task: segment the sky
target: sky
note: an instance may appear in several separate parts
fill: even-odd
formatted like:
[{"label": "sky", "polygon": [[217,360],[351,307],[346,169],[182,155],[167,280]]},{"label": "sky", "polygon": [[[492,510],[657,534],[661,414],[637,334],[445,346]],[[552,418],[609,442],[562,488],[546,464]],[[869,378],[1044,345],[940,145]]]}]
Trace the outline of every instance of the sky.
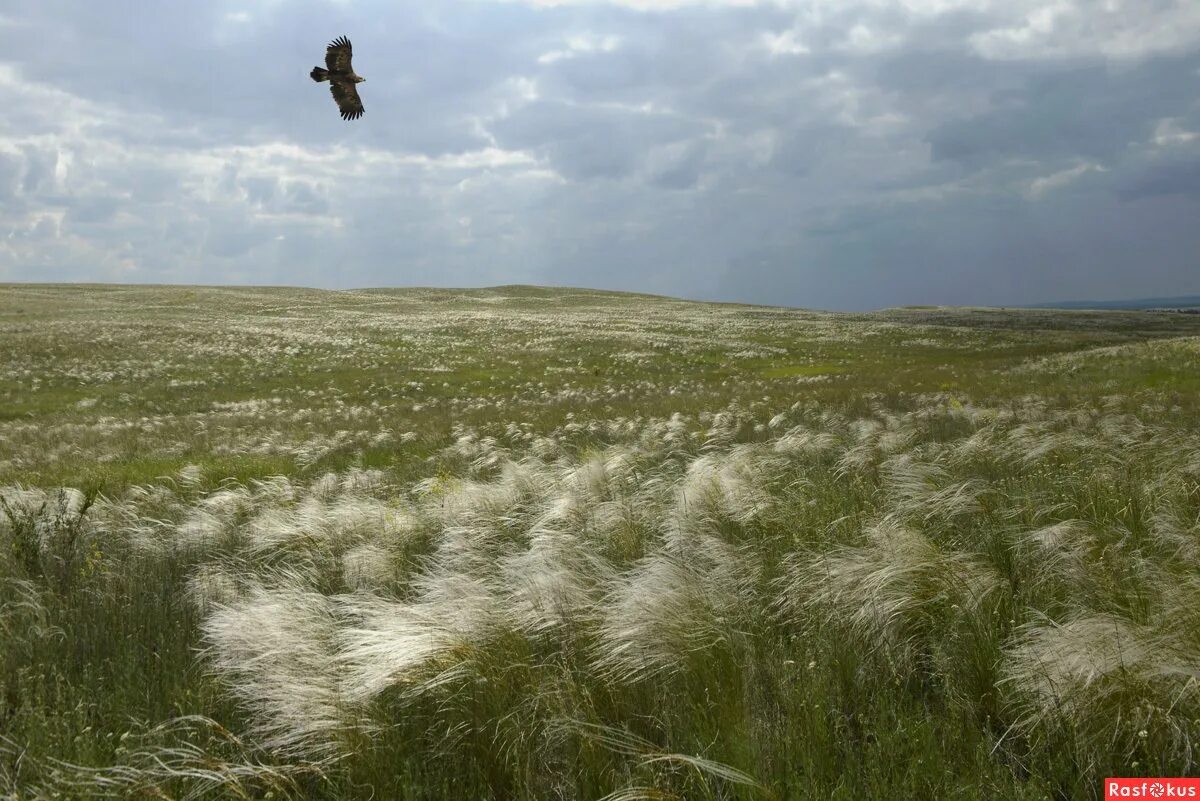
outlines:
[{"label": "sky", "polygon": [[[1200,294],[1200,4],[1192,0],[758,0],[273,0],[172,3],[137,0],[39,0],[0,8],[0,281],[288,285],[331,288],[533,284],[641,291],[700,299],[853,310],[909,304],[993,305]],[[352,40],[365,117],[343,122],[328,91],[307,76],[331,39],[344,34]]]}]

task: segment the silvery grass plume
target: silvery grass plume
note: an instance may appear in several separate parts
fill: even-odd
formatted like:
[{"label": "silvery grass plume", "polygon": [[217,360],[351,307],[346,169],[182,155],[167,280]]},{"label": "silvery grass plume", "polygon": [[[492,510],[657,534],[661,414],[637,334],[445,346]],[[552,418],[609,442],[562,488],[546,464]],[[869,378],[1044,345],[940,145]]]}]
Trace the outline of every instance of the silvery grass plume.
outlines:
[{"label": "silvery grass plume", "polygon": [[342,483],[341,478],[335,472],[327,472],[313,481],[309,488],[310,497],[314,498],[321,501],[328,501],[338,494]]},{"label": "silvery grass plume", "polygon": [[255,504],[264,500],[260,495],[257,499],[252,493],[250,489],[240,484],[230,483],[217,490],[206,495],[195,504],[197,508],[225,522],[230,522],[251,511]]},{"label": "silvery grass plume", "polygon": [[836,450],[840,441],[836,435],[829,431],[818,431],[803,425],[798,425],[788,430],[772,443],[773,450],[782,455],[795,459],[821,459]]},{"label": "silvery grass plume", "polygon": [[1175,504],[1164,504],[1152,517],[1150,529],[1150,538],[1163,556],[1176,566],[1185,569],[1194,569],[1200,566],[1200,512],[1193,512],[1189,515],[1183,502]]},{"label": "silvery grass plume", "polygon": [[1077,431],[1055,431],[1050,423],[1040,422],[1029,422],[1016,425],[1007,432],[1007,441],[997,448],[997,454],[1011,463],[1027,468],[1045,460],[1053,453],[1068,454],[1074,451],[1083,451],[1093,444],[1091,438]]},{"label": "silvery grass plume", "polygon": [[334,601],[324,595],[302,589],[303,583],[277,576],[278,586],[272,589],[260,586],[248,589],[234,603],[219,607],[203,623],[208,658],[215,672],[222,677],[253,719],[250,733],[266,748],[285,756],[321,760],[344,754],[344,735],[361,724],[342,696],[341,668],[335,649],[339,615]]},{"label": "silvery grass plume", "polygon": [[[462,704],[463,687],[477,687],[509,673],[530,658],[526,637],[549,638],[547,644],[556,651],[585,619],[596,591],[588,586],[590,557],[551,532],[543,531],[533,536],[529,550],[516,549],[502,561],[467,571],[459,560],[452,568],[435,557],[428,572],[414,580],[413,601],[401,602],[360,593],[338,599],[348,622],[339,632],[339,661],[347,700],[365,704],[387,693],[406,701],[431,696],[452,707]],[[447,721],[449,737],[462,725]],[[535,707],[539,701],[536,692],[526,701]],[[488,722],[505,729],[498,718]]]},{"label": "silvery grass plume", "polygon": [[680,457],[689,459],[696,453],[698,434],[692,431],[688,421],[682,414],[675,412],[666,422],[653,427],[665,454],[669,457]]},{"label": "silvery grass plume", "polygon": [[[348,699],[366,701],[393,687],[410,698],[464,680],[484,657],[490,642],[518,631],[534,634],[547,634],[580,615],[590,604],[596,579],[591,574],[603,568],[572,536],[541,525],[517,538],[496,524],[517,513],[500,503],[481,509],[474,503],[482,495],[493,501],[497,498],[473,484],[464,485],[472,497],[450,514],[451,519],[476,522],[443,529],[422,573],[411,580],[412,601],[400,602],[364,594],[341,598],[341,609],[353,622],[338,631],[338,655]],[[524,493],[512,493],[512,473],[502,496],[515,503]]]},{"label": "silvery grass plume", "polygon": [[1149,623],[1137,623],[1123,616],[1082,612],[1064,622],[1036,621],[1022,626],[1003,656],[1001,685],[1009,692],[1015,715],[1014,730],[1031,737],[1058,738],[1062,726],[1075,733],[1086,758],[1117,752],[1123,759],[1145,745],[1167,765],[1196,764],[1195,746],[1200,745],[1200,655],[1200,584],[1193,579],[1188,585],[1168,591],[1174,596]]},{"label": "silvery grass plume", "polygon": [[1087,578],[1089,559],[1094,543],[1088,525],[1083,521],[1070,519],[1022,533],[1019,538],[1019,546],[1025,550],[1028,562],[1026,574],[1038,585],[1053,581],[1078,589]]},{"label": "silvery grass plume", "polygon": [[[668,786],[681,774],[690,774],[700,780],[714,797],[722,798],[723,785],[742,785],[767,798],[774,798],[774,794],[750,775],[730,765],[697,756],[670,752],[626,729],[568,718],[558,718],[548,730],[551,740],[573,739],[589,742],[619,756],[636,760],[638,768],[654,770]],[[681,796],[662,787],[628,786],[603,797],[600,801],[673,801]]]},{"label": "silvery grass plume", "polygon": [[468,675],[470,656],[484,649],[494,632],[505,623],[496,598],[483,583],[464,576],[445,576],[437,596],[414,603],[404,603],[365,594],[343,597],[340,608],[350,622],[337,632],[337,668],[347,700],[357,703],[364,703],[395,687],[406,697],[415,697],[456,682]]},{"label": "silvery grass plume", "polygon": [[16,649],[18,642],[22,641],[31,649],[40,641],[50,639],[63,639],[67,635],[61,628],[53,624],[43,596],[43,589],[33,581],[4,576],[0,578],[0,631],[7,648]]},{"label": "silvery grass plume", "polygon": [[572,533],[554,528],[552,520],[545,520],[531,532],[528,548],[509,555],[501,561],[496,588],[502,593],[506,617],[516,629],[529,636],[559,635],[566,636],[590,626],[594,620],[602,586],[613,577],[613,569],[583,541]]},{"label": "silvery grass plume", "polygon": [[976,464],[992,465],[996,463],[996,452],[1002,443],[1004,435],[999,425],[992,423],[979,428],[967,436],[953,443],[947,455],[947,459],[952,466],[961,469]]},{"label": "silvery grass plume", "polygon": [[765,485],[769,482],[770,476],[781,468],[783,463],[767,449],[754,445],[737,445],[727,452],[707,454],[691,461],[677,491],[676,519],[681,527],[690,528],[717,520],[728,519],[744,525],[767,509],[773,500]]},{"label": "silvery grass plume", "polygon": [[757,567],[744,552],[710,535],[678,533],[658,551],[636,563],[633,569],[612,579],[602,604],[595,664],[600,673],[615,682],[632,682],[662,673],[684,670],[687,656],[717,647],[732,648],[740,637],[739,625],[754,610]]},{"label": "silvery grass plume", "polygon": [[469,474],[477,478],[486,476],[503,463],[510,460],[510,450],[504,447],[493,437],[479,437],[475,431],[458,427],[455,431],[455,443],[441,451],[444,459],[466,465]]},{"label": "silvery grass plume", "polygon": [[339,477],[341,493],[347,495],[357,495],[376,494],[386,491],[390,488],[390,484],[385,473],[380,470],[352,467]]},{"label": "silvery grass plume", "polygon": [[902,454],[889,458],[880,466],[885,475],[885,484],[892,499],[894,513],[905,519],[917,519],[927,524],[935,520],[951,521],[959,517],[980,511],[979,498],[985,487],[977,480],[954,481],[945,469],[937,465],[919,461],[911,454]]},{"label": "silvery grass plume", "polygon": [[78,518],[85,510],[86,499],[83,492],[74,487],[63,487],[53,490],[11,486],[0,488],[0,532],[11,537],[26,528],[41,549],[49,548],[49,541],[62,523]]},{"label": "silvery grass plume", "polygon": [[196,489],[203,479],[203,470],[198,464],[191,463],[179,469],[176,474],[176,478],[179,484],[184,487],[190,489]]},{"label": "silvery grass plume", "polygon": [[88,551],[96,533],[89,511],[99,496],[70,487],[63,487],[52,490],[0,487],[0,546],[0,558],[6,558],[5,567],[21,576],[55,581],[61,589],[74,580],[76,569]]},{"label": "silvery grass plume", "polygon": [[923,430],[928,426],[915,413],[900,416],[884,415],[885,428],[879,432],[875,442],[875,446],[881,455],[896,454],[910,449],[922,436]]},{"label": "silvery grass plume", "polygon": [[571,470],[564,484],[564,490],[546,511],[540,524],[566,531],[574,531],[607,558],[623,564],[642,555],[648,541],[655,537],[661,522],[670,515],[672,471],[646,454],[615,446]]},{"label": "silvery grass plume", "polygon": [[1184,474],[1191,477],[1194,481],[1200,481],[1200,448],[1192,441],[1180,449],[1182,453],[1179,470]]},{"label": "silvery grass plume", "polygon": [[852,443],[842,454],[836,462],[836,471],[840,477],[864,472],[877,463],[879,456],[877,442],[884,429],[883,423],[873,418],[861,418],[850,422],[848,426],[848,442]]},{"label": "silvery grass plume", "polygon": [[250,480],[250,489],[256,504],[271,505],[283,505],[294,501],[297,496],[297,489],[288,477],[279,475],[261,479]]},{"label": "silvery grass plume", "polygon": [[940,421],[952,421],[958,424],[977,428],[994,423],[997,418],[997,410],[984,406],[979,406],[971,400],[956,393],[937,393],[929,398],[926,405],[914,413],[916,418],[923,421],[923,427],[927,428]]},{"label": "silvery grass plume", "polygon": [[168,486],[131,486],[118,499],[99,497],[90,515],[97,542],[106,554],[127,549],[134,554],[161,557],[175,552],[175,532],[178,520],[186,515],[188,507]]},{"label": "silvery grass plume", "polygon": [[591,507],[629,493],[636,488],[637,466],[634,455],[626,448],[612,447],[602,452],[593,454],[579,463],[566,466],[564,480],[567,492],[581,507]]},{"label": "silvery grass plume", "polygon": [[[1110,447],[1125,451],[1127,455],[1143,455],[1148,447],[1154,448],[1152,444],[1156,438],[1154,428],[1145,424],[1134,415],[1109,413],[1102,416],[1096,423],[1098,437]],[[1115,399],[1109,398],[1109,402],[1123,402],[1123,399]]]},{"label": "silvery grass plume", "polygon": [[290,449],[292,455],[298,465],[308,469],[323,459],[341,452],[348,451],[369,440],[369,435],[365,432],[357,434],[347,430],[338,430],[328,435],[318,434],[307,441]]},{"label": "silvery grass plume", "polygon": [[159,551],[165,546],[180,550],[186,553],[203,554],[215,549],[222,541],[232,533],[232,520],[218,515],[201,508],[195,508],[175,527],[172,539],[157,543]]},{"label": "silvery grass plume", "polygon": [[[811,419],[818,430],[824,430],[834,432],[839,432],[839,436],[844,436],[849,426],[849,420],[841,411],[811,400],[804,408],[806,415]],[[800,411],[802,405],[798,402],[791,407],[791,411]]]},{"label": "silvery grass plume", "polygon": [[476,481],[438,476],[418,482],[415,489],[421,502],[422,512],[446,527],[467,527],[503,525],[512,519],[515,510],[537,504],[554,482],[546,465],[538,460],[528,459],[518,462],[505,461],[500,467],[499,477],[491,481]]},{"label": "silvery grass plume", "polygon": [[260,501],[250,489],[230,480],[223,487],[189,502],[164,487],[135,487],[126,491],[126,501],[132,517],[141,519],[126,527],[133,547],[140,553],[161,556],[203,556],[240,539],[240,525]]},{"label": "silvery grass plume", "polygon": [[198,565],[188,579],[184,591],[184,597],[205,617],[223,607],[231,606],[241,598],[249,585],[250,579],[244,575],[240,576],[224,564],[215,561]]},{"label": "silvery grass plume", "polygon": [[293,506],[265,509],[247,523],[248,547],[252,552],[274,551],[287,546],[294,540],[299,540],[306,548],[343,550],[347,546],[377,533],[387,535],[406,528],[408,524],[402,512],[398,517],[388,504],[368,496],[352,495],[324,499],[318,495],[310,495]]},{"label": "silvery grass plume", "polygon": [[166,548],[200,556],[225,546],[240,542],[244,538],[243,525],[256,508],[283,502],[284,495],[278,482],[268,482],[253,489],[230,481],[223,487],[196,500],[176,527],[172,537],[158,545],[159,552]]},{"label": "silvery grass plume", "polygon": [[[195,715],[172,719],[132,738],[122,737],[122,750],[126,752],[120,763],[104,767],[83,766],[56,760],[39,772],[50,778],[38,790],[38,797],[54,798],[73,797],[125,799],[135,797],[179,798],[185,801],[213,797],[240,798],[300,797],[304,786],[324,777],[324,764],[312,763],[270,765],[258,759],[257,749],[209,718]],[[22,759],[26,751],[0,735],[0,755]]]},{"label": "silvery grass plume", "polygon": [[[1175,518],[1184,529],[1200,523],[1200,513],[1189,511],[1190,498],[1195,492],[1195,487],[1200,486],[1200,450],[1194,434],[1163,434],[1147,442],[1143,462],[1153,466],[1153,472],[1149,477],[1145,487],[1146,497],[1161,499],[1160,509],[1155,513],[1156,517],[1167,515]],[[1161,521],[1166,529],[1172,528],[1165,519]]]},{"label": "silvery grass plume", "polygon": [[376,541],[367,541],[346,550],[341,559],[341,578],[346,587],[352,590],[379,590],[386,587],[400,576],[401,570],[398,566],[394,550]]},{"label": "silvery grass plume", "polygon": [[902,670],[916,669],[935,647],[938,632],[954,624],[962,612],[978,614],[1001,583],[998,575],[984,563],[969,555],[945,551],[920,532],[902,526],[897,520],[888,517],[865,531],[867,544],[857,547],[840,547],[826,553],[791,558],[777,605],[787,616],[797,618],[812,614],[851,637],[867,654],[881,649]]},{"label": "silvery grass plume", "polygon": [[371,552],[361,548],[373,543],[382,550],[402,550],[415,535],[420,525],[413,515],[388,503],[365,495],[345,494],[323,500],[315,495],[308,496],[291,506],[264,508],[241,528],[242,552],[248,560],[274,564],[288,564],[298,569],[302,566],[318,587],[325,578],[339,573],[353,577],[353,583],[368,575],[346,563],[348,553],[358,550],[359,565],[368,570],[371,578],[386,580],[386,569],[377,561],[369,566],[361,560]]},{"label": "silvery grass plume", "polygon": [[522,524],[529,525],[530,531],[547,526],[577,530],[582,530],[588,527],[595,510],[605,503],[605,499],[614,496],[609,487],[609,479],[602,458],[595,456],[577,465],[566,464],[558,466],[557,470],[547,469],[543,475],[546,483],[541,492],[541,497],[526,505],[521,514],[508,517],[515,522],[519,518]]},{"label": "silvery grass plume", "polygon": [[704,434],[704,440],[700,451],[705,452],[728,449],[733,445],[741,431],[745,426],[745,422],[737,410],[731,409],[719,412],[712,416],[709,428]]}]

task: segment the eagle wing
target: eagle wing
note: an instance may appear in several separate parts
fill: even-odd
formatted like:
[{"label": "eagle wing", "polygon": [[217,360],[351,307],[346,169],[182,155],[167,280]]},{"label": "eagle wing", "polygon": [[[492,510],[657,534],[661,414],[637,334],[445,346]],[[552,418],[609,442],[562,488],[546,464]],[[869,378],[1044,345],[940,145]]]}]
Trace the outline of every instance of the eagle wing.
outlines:
[{"label": "eagle wing", "polygon": [[351,79],[344,79],[331,75],[330,87],[334,99],[338,106],[342,118],[347,120],[356,119],[362,116],[364,112],[364,108],[356,88],[355,82]]},{"label": "eagle wing", "polygon": [[332,73],[342,73],[353,76],[352,62],[352,46],[350,41],[343,35],[332,42],[328,45],[325,60],[328,70]]}]

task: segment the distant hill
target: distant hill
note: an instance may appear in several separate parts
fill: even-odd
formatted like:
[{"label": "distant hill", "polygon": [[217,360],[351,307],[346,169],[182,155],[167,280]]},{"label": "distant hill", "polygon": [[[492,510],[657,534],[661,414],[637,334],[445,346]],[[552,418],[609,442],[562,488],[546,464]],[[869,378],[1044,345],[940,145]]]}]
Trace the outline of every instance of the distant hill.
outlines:
[{"label": "distant hill", "polygon": [[1183,308],[1200,307],[1200,295],[1173,297],[1099,301],[1065,301],[1032,305],[1030,308],[1066,309],[1134,309]]}]

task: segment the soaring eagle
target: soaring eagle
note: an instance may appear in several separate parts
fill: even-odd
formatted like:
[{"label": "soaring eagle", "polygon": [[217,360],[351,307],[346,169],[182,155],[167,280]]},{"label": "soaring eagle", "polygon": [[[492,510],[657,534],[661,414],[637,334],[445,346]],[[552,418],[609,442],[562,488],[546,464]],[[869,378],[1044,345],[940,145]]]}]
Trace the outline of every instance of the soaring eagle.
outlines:
[{"label": "soaring eagle", "polygon": [[354,73],[351,62],[352,58],[352,45],[344,35],[328,44],[325,58],[326,68],[314,67],[310,74],[311,78],[318,82],[329,80],[332,94],[338,106],[342,118],[347,120],[360,118],[365,111],[355,85],[366,80]]}]

